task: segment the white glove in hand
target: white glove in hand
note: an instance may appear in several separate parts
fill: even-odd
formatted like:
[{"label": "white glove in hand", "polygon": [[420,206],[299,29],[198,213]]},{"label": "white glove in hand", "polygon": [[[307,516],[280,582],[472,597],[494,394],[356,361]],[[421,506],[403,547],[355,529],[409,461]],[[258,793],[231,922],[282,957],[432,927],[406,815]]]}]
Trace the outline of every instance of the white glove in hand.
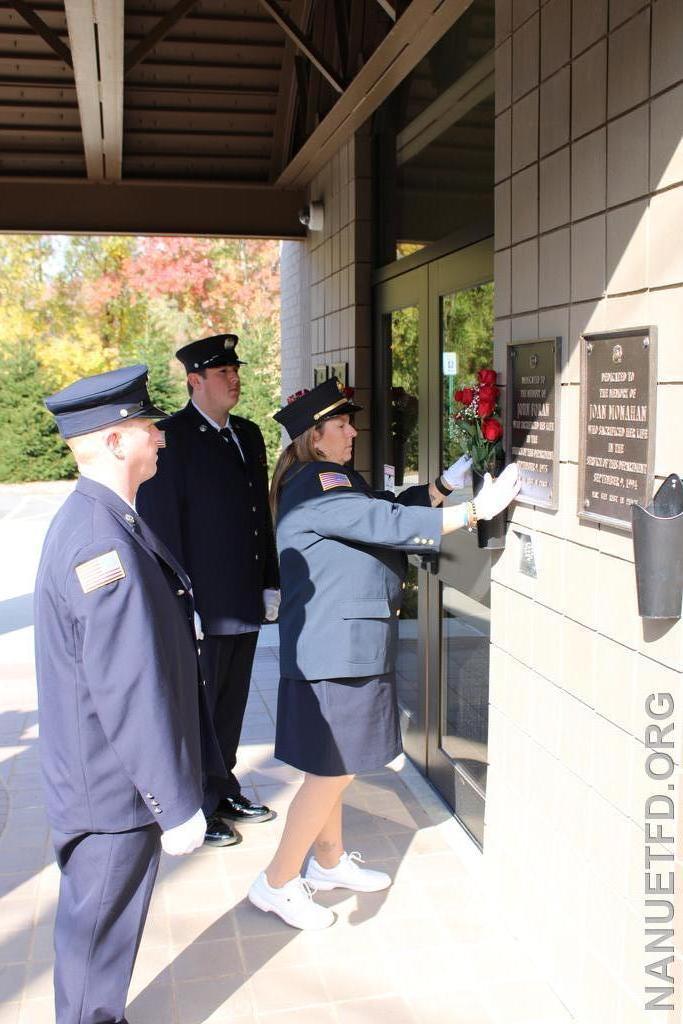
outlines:
[{"label": "white glove in hand", "polygon": [[448,487],[452,489],[457,489],[465,487],[467,485],[471,486],[471,473],[472,459],[466,455],[462,455],[459,459],[445,470],[441,474],[443,480]]},{"label": "white glove in hand", "polygon": [[162,833],[161,842],[163,851],[172,856],[180,856],[190,853],[203,844],[206,830],[206,817],[200,808],[192,817],[183,823]]},{"label": "white glove in hand", "polygon": [[263,592],[263,598],[265,613],[264,617],[269,622],[273,622],[277,619],[281,598],[280,591],[275,589],[265,589]]},{"label": "white glove in hand", "polygon": [[493,481],[490,474],[486,474],[482,488],[474,499],[474,503],[477,519],[486,520],[490,519],[504,510],[516,496],[520,489],[521,485],[518,478],[518,467],[514,463],[509,465],[497,479]]},{"label": "white glove in hand", "polygon": [[198,640],[202,640],[204,638],[204,634],[201,619],[197,611],[195,609],[194,614],[194,624],[196,636]]}]

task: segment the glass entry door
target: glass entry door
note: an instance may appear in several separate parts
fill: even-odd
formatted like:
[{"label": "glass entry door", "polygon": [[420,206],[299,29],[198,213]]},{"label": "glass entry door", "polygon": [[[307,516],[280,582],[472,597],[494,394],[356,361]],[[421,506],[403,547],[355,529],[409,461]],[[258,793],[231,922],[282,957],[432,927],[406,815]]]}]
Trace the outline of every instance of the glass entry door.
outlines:
[{"label": "glass entry door", "polygon": [[[397,673],[406,751],[436,786],[476,841],[482,844],[487,762],[490,613],[490,553],[477,548],[476,533],[459,531],[443,540],[440,556],[426,560],[411,556],[404,609],[400,623],[400,644]],[[396,492],[413,483],[432,480],[460,454],[453,430],[456,390],[471,382],[479,368],[492,365],[493,299],[491,244],[485,241],[376,287],[378,345],[376,373],[383,386],[375,389],[375,485],[389,486],[393,470]],[[471,489],[454,492],[447,502],[455,504],[472,497]]]},{"label": "glass entry door", "polygon": [[[377,308],[378,363],[377,370],[385,385],[375,393],[373,415],[375,427],[374,470],[375,484],[378,489],[390,489],[398,493],[423,479],[428,455],[427,421],[424,413],[427,405],[428,383],[427,376],[428,276],[425,268],[385,285]],[[399,622],[399,645],[396,668],[398,692],[404,748],[422,770],[426,772],[426,692],[423,684],[426,656],[426,589],[418,571],[418,559],[412,558],[409,565]]]}]

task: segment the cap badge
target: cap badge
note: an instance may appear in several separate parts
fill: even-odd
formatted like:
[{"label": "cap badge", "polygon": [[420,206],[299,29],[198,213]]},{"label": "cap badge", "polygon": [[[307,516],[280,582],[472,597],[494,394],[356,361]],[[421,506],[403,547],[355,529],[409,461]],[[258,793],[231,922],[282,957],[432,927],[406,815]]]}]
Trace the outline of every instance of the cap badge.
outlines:
[{"label": "cap badge", "polygon": [[224,343],[224,347],[226,350],[235,348],[235,344],[233,339],[229,337],[225,339]]},{"label": "cap badge", "polygon": [[343,394],[345,393],[345,389],[344,386],[338,378],[336,381],[336,385],[339,392]]}]

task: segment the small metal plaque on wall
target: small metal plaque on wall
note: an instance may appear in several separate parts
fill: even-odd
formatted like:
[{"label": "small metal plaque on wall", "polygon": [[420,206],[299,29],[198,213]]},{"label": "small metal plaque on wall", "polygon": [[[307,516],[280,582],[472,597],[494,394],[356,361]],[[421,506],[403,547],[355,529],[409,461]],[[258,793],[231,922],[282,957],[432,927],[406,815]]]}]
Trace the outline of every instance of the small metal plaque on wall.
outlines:
[{"label": "small metal plaque on wall", "polygon": [[651,326],[620,331],[584,335],[581,340],[581,395],[578,514],[581,518],[601,522],[625,530],[631,530],[631,505],[637,502],[644,505],[650,500],[653,482],[656,406],[656,328]]},{"label": "small metal plaque on wall", "polygon": [[348,362],[342,362],[340,363],[332,364],[330,368],[330,377],[337,377],[344,386],[346,386],[348,382]]},{"label": "small metal plaque on wall", "polygon": [[524,342],[513,342],[508,346],[507,359],[506,445],[507,461],[518,464],[521,486],[517,501],[554,510],[558,509],[559,475],[559,419],[560,403],[561,337]]}]

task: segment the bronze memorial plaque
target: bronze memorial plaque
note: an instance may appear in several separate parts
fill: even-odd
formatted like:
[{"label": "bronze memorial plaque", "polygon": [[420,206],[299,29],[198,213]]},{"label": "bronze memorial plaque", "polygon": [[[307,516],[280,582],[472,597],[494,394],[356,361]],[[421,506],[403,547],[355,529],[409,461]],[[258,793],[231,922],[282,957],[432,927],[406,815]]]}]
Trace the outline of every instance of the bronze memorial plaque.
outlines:
[{"label": "bronze memorial plaque", "polygon": [[636,502],[646,504],[650,500],[653,481],[656,397],[656,330],[652,326],[615,332],[583,335],[581,354],[581,400],[579,472],[579,516],[629,530],[631,526],[631,505]]},{"label": "bronze memorial plaque", "polygon": [[561,338],[550,338],[524,342],[513,342],[508,346],[507,365],[506,443],[508,462],[516,462],[519,468],[521,487],[517,501],[551,509],[558,508],[559,464],[559,429],[558,418],[560,399]]}]

